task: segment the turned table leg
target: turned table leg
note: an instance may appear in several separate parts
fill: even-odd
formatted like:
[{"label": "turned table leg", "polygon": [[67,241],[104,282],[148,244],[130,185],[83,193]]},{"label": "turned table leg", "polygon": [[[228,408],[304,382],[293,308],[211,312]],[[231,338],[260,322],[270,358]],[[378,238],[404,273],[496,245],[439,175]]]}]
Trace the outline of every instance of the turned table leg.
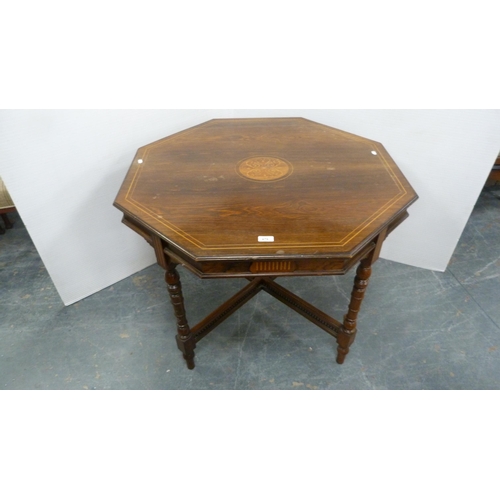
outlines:
[{"label": "turned table leg", "polygon": [[356,333],[356,321],[369,279],[371,274],[372,254],[361,261],[357,269],[350,301],[347,314],[344,317],[343,325],[337,336],[337,341],[338,345],[337,352],[337,363],[342,364],[349,351],[349,347],[354,341]]},{"label": "turned table leg", "polygon": [[177,334],[176,338],[178,347],[181,351],[189,369],[195,368],[194,359],[194,350],[196,343],[188,325],[184,306],[184,302],[179,274],[174,263],[168,263],[165,279],[167,283],[170,299],[174,309],[175,315],[177,319]]}]

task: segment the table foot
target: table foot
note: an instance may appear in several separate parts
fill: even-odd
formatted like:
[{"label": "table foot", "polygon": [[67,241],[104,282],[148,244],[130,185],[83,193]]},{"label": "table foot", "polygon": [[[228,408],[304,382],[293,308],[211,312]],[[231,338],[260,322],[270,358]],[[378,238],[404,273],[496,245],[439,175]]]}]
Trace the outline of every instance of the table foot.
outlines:
[{"label": "table foot", "polygon": [[345,349],[338,346],[337,351],[337,355],[336,362],[339,364],[343,364],[346,356],[349,351],[349,348]]},{"label": "table foot", "polygon": [[177,320],[177,332],[176,339],[179,350],[181,351],[189,369],[195,368],[194,360],[196,343],[187,321],[185,310],[180,277],[174,263],[169,263],[166,272],[165,277],[171,302],[173,306],[175,315]]},{"label": "table foot", "polygon": [[189,339],[183,338],[177,334],[176,338],[177,344],[179,349],[182,353],[187,365],[188,369],[195,369],[194,356],[195,356],[194,349],[196,346],[193,335]]},{"label": "table foot", "polygon": [[356,334],[356,330],[350,332],[343,330],[337,334],[337,341],[338,345],[337,350],[337,355],[336,362],[339,364],[343,364],[348,353],[349,353],[350,347],[354,341]]},{"label": "table foot", "polygon": [[347,314],[344,317],[343,325],[337,335],[337,341],[338,345],[337,352],[337,363],[342,364],[349,351],[349,348],[355,340],[357,316],[359,312],[369,280],[371,274],[372,254],[361,261],[357,269],[350,301]]}]

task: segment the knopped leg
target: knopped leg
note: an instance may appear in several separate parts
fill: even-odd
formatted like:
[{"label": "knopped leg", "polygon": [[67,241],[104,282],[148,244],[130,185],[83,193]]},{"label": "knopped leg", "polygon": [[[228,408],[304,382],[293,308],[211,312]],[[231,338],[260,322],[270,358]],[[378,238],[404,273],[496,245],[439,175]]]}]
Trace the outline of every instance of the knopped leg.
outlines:
[{"label": "knopped leg", "polygon": [[349,351],[349,347],[354,341],[356,333],[356,321],[365,292],[371,274],[372,254],[361,261],[357,269],[349,306],[347,314],[344,317],[343,325],[337,336],[338,349],[337,350],[337,363],[342,364]]},{"label": "knopped leg", "polygon": [[195,368],[194,359],[194,350],[196,344],[187,322],[181,284],[179,275],[176,269],[176,264],[172,263],[168,263],[165,279],[167,283],[170,299],[174,309],[175,315],[177,319],[177,334],[176,338],[178,347],[181,351],[189,369]]}]

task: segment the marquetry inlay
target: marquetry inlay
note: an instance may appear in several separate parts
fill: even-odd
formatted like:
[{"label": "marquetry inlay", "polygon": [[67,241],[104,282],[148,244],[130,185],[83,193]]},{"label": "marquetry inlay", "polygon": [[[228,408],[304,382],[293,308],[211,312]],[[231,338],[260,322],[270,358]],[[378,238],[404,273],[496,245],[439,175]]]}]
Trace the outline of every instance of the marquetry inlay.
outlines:
[{"label": "marquetry inlay", "polygon": [[296,267],[296,263],[292,261],[256,261],[250,266],[250,270],[252,273],[267,272],[291,272],[295,271]]},{"label": "marquetry inlay", "polygon": [[291,174],[293,169],[290,163],[280,158],[267,156],[258,156],[254,157],[248,158],[239,163],[237,169],[238,173],[244,177],[256,181],[275,181],[284,178]]}]

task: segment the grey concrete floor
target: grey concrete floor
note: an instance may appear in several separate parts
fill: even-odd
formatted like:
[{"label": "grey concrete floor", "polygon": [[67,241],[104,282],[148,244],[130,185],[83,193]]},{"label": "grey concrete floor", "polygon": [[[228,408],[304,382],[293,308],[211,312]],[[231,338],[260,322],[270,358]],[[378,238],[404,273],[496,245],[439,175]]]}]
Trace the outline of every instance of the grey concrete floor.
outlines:
[{"label": "grey concrete floor", "polygon": [[[383,260],[376,263],[359,318],[357,338],[343,366],[335,363],[336,342],[333,338],[264,292],[259,294],[200,342],[196,350],[196,369],[188,371],[175,342],[175,319],[169,303],[161,268],[155,265],[71,306],[64,307],[18,215],[14,215],[15,227],[0,236],[0,388],[6,389],[370,389],[500,389],[500,190],[493,187],[483,191],[445,273],[428,271]],[[340,320],[343,316],[351,289],[353,272],[344,277],[286,278],[277,281]],[[194,324],[248,282],[242,280],[217,280],[203,281],[180,269],[189,321]]]}]

